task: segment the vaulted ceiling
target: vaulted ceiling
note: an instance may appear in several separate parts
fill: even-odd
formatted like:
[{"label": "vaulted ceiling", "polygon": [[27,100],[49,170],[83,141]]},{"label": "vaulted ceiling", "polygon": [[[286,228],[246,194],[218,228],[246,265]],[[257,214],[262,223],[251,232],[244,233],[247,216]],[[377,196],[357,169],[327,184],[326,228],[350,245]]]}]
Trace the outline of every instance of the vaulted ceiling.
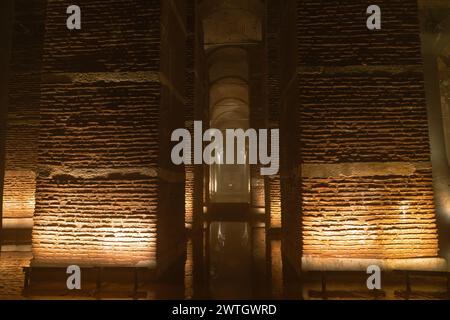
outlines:
[{"label": "vaulted ceiling", "polygon": [[207,63],[210,88],[210,113],[211,125],[216,128],[224,129],[229,128],[247,128],[249,121],[249,66],[248,45],[260,43],[262,39],[264,4],[262,0],[202,0],[200,6],[200,13],[204,35],[204,45],[207,55]]}]

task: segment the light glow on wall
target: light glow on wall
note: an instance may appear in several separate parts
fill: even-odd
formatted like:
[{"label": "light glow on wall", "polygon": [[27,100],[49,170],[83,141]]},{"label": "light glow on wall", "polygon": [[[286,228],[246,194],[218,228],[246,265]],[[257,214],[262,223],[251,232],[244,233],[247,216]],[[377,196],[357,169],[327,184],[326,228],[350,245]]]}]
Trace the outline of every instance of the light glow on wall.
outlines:
[{"label": "light glow on wall", "polygon": [[6,170],[5,173],[3,197],[3,217],[12,218],[28,218],[33,216],[35,205],[35,187],[36,189],[35,174],[33,171],[21,170]]},{"label": "light glow on wall", "polygon": [[391,175],[343,177],[339,178],[303,178],[304,191],[302,195],[303,221],[303,255],[309,257],[333,258],[386,259],[406,259],[426,257],[438,257],[438,241],[430,169],[426,169],[409,176]]},{"label": "light glow on wall", "polygon": [[[153,251],[156,244],[156,233],[151,234],[150,237],[146,236],[139,227],[135,228],[125,227],[122,220],[118,219],[112,219],[111,224],[115,227],[101,228],[97,229],[102,233],[108,235],[103,237],[99,246],[103,254],[106,261],[128,261],[132,255],[134,250],[151,253]],[[149,254],[148,259],[144,259],[140,261],[135,261],[141,266],[147,265],[149,266],[154,264],[153,258]]]}]

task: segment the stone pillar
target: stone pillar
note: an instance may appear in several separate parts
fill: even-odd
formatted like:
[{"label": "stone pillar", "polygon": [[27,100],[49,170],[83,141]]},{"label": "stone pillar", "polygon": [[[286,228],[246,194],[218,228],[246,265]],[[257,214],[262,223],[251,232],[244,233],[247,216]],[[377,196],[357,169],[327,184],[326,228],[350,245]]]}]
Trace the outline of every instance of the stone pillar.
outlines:
[{"label": "stone pillar", "polygon": [[[205,106],[205,98],[208,94],[205,88],[204,59],[204,51],[202,43],[203,35],[202,28],[198,13],[198,5],[193,1],[188,3],[187,27],[188,33],[187,39],[186,62],[186,92],[185,125],[193,137],[194,125],[194,121],[203,121],[203,114]],[[197,165],[194,164],[186,166],[186,185],[185,189],[186,201],[186,226],[189,228],[198,229],[203,212],[203,165]],[[192,164],[193,162],[193,152],[192,154]]]},{"label": "stone pillar", "polygon": [[[203,209],[206,189],[204,176],[205,168],[203,164],[190,166],[191,174],[193,174],[191,186],[192,186],[192,239],[193,249],[192,253],[193,257],[193,284],[194,298],[204,298],[205,294],[207,277],[208,272],[205,267],[205,253],[204,238],[206,233],[204,231],[204,218]],[[193,44],[192,48],[193,52],[192,71],[193,91],[193,104],[191,112],[189,127],[192,133],[193,127],[193,121],[202,121],[204,126],[209,125],[206,117],[209,107],[209,93],[207,85],[206,64],[205,51],[203,47],[203,31],[202,22],[199,16],[199,6],[195,5],[191,19],[191,23],[193,23]]]},{"label": "stone pillar", "polygon": [[[250,123],[250,128],[257,130],[267,128],[268,115],[265,94],[265,84],[264,80],[265,72],[265,48],[261,45],[253,45],[248,48],[248,55],[249,59],[248,63],[249,67],[249,93]],[[265,178],[260,174],[261,165],[257,164],[258,165],[251,165],[251,207],[256,208],[263,208],[265,205]]]},{"label": "stone pillar", "polygon": [[[195,47],[197,45],[196,40],[196,3],[192,1],[187,3],[187,29],[186,52],[185,56],[186,60],[186,71],[185,94],[186,98],[185,117],[185,126],[190,132],[193,137],[194,126],[195,100],[196,69],[195,71],[195,56],[196,52]],[[185,200],[185,223],[187,228],[192,228],[195,202],[194,198],[196,195],[194,188],[195,181],[194,174],[194,165],[186,165]],[[193,155],[192,153],[191,161],[193,162]]]},{"label": "stone pillar", "polygon": [[187,1],[161,1],[162,10],[161,15],[161,53],[160,75],[164,80],[161,90],[161,108],[160,131],[158,141],[159,152],[158,219],[157,229],[158,241],[158,253],[157,257],[158,269],[158,274],[167,280],[182,283],[183,279],[184,259],[186,251],[185,216],[185,166],[175,166],[171,160],[171,150],[176,143],[170,142],[172,132],[176,129],[185,127],[185,107],[188,101],[185,97],[186,65],[186,50],[187,38],[189,34],[186,25]]},{"label": "stone pillar", "polygon": [[298,106],[300,98],[299,93],[297,67],[298,63],[297,54],[297,16],[295,1],[283,1],[280,5],[279,58],[280,74],[279,78],[280,90],[279,124],[280,128],[280,176],[281,210],[283,269],[293,268],[297,272],[301,271],[302,239],[302,228],[301,224],[302,210],[300,203],[301,182],[300,175],[301,151],[300,134],[301,128],[298,121]]}]

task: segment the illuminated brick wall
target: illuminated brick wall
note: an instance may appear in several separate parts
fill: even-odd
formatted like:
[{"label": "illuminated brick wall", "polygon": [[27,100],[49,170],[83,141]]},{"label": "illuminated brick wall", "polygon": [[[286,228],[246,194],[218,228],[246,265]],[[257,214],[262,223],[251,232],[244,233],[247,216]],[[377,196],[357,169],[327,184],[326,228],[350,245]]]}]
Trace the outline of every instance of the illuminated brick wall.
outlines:
[{"label": "illuminated brick wall", "polygon": [[[162,1],[113,1],[77,1],[82,11],[82,30],[70,31],[65,27],[66,9],[71,3],[67,1],[48,1],[43,61],[44,73],[41,94],[39,149],[39,174],[37,180],[35,224],[33,231],[34,264],[74,263],[96,265],[156,265],[158,231],[168,229],[165,216],[179,212],[178,200],[169,199],[168,194],[182,198],[180,178],[167,165],[170,148],[160,140],[170,141],[168,134],[172,126],[180,127],[178,117],[169,123],[173,113],[179,113],[184,83],[182,72],[185,65],[174,57],[184,50],[183,33],[175,22],[183,23],[182,2]],[[178,238],[183,235],[174,221],[174,232],[178,232]],[[161,237],[170,237],[166,231]],[[172,202],[174,210],[170,211]]]},{"label": "illuminated brick wall", "polygon": [[151,110],[148,105],[153,103],[155,107],[159,105],[159,85],[148,83],[119,83],[43,84],[41,111],[40,156],[36,203],[35,222],[33,233],[33,250],[36,261],[82,261],[101,264],[106,263],[122,264],[151,260],[155,257],[157,190],[157,180],[155,166],[157,148],[151,150],[152,142],[158,139],[156,130],[151,125],[158,120],[158,109]]},{"label": "illuminated brick wall", "polygon": [[[437,252],[437,240],[431,176],[431,169],[429,165],[418,164],[406,169],[402,168],[383,170],[371,173],[365,168],[355,175],[336,177],[332,169],[328,172],[307,172],[308,177],[303,177],[303,236],[304,242],[303,255],[319,255],[323,257],[384,258],[433,257]],[[375,165],[367,164],[369,168]]]},{"label": "illuminated brick wall", "polygon": [[[382,30],[374,32],[366,29],[366,4],[355,2],[347,3],[285,0],[277,2],[269,1],[270,12],[279,12],[280,20],[269,15],[267,40],[269,49],[268,74],[270,115],[274,122],[279,121],[281,128],[281,218],[284,253],[294,265],[300,256],[330,258],[399,258],[436,257],[438,253],[437,229],[433,196],[431,167],[418,12],[416,1],[382,1],[376,4],[382,8]],[[273,180],[270,195],[271,222],[275,219],[274,213],[278,200],[276,196],[278,187]]]},{"label": "illuminated brick wall", "polygon": [[434,208],[427,119],[420,44],[417,1],[403,0],[377,2],[382,9],[382,30],[374,32],[366,29],[366,3],[352,2],[345,4],[335,2],[297,1],[296,34],[298,41],[298,92],[297,126],[300,130],[298,137],[298,157],[301,161],[301,197],[303,232],[303,255],[323,257],[393,258],[433,257],[438,255],[438,247]]}]

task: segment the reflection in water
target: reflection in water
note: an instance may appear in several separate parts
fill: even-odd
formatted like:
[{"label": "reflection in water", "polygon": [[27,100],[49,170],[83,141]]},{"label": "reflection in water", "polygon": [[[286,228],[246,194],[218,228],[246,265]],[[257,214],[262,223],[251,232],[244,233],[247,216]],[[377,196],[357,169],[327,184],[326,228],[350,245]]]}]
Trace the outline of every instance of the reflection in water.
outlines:
[{"label": "reflection in water", "polygon": [[252,258],[250,228],[248,223],[238,222],[212,222],[210,228],[210,264],[209,268],[210,280],[210,291],[211,297],[216,299],[247,298],[251,297],[252,293]]}]

